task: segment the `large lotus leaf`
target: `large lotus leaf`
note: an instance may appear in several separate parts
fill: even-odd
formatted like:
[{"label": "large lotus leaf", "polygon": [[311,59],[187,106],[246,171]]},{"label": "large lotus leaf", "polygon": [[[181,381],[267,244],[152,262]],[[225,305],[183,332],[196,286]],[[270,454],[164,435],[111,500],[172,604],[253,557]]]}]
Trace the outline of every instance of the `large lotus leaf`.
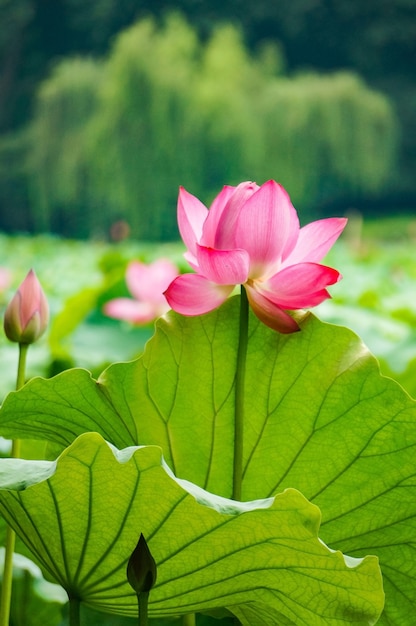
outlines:
[{"label": "large lotus leaf", "polygon": [[[246,380],[243,497],[249,499],[269,496],[290,486],[298,489],[319,506],[323,514],[322,537],[329,543],[359,557],[372,552],[380,557],[388,602],[380,623],[413,626],[413,609],[416,603],[416,492],[415,487],[416,405],[396,382],[381,376],[377,362],[355,334],[345,328],[324,324],[309,313],[301,322],[302,332],[290,335],[275,334],[251,315]],[[0,434],[11,437],[40,436],[65,445],[84,430],[96,430],[119,447],[138,443],[159,445],[176,475],[187,478],[213,492],[229,497],[231,492],[235,373],[238,332],[238,296],[211,314],[188,319],[172,313],[158,322],[157,329],[142,358],[130,363],[113,365],[95,382],[86,371],[69,371],[51,380],[34,380],[20,391],[9,395],[0,411]]]},{"label": "large lotus leaf", "polygon": [[274,498],[244,503],[237,503],[206,492],[187,481],[177,480],[163,462],[160,449],[156,446],[132,447],[119,451],[94,432],[80,436],[55,462],[6,459],[0,460],[0,511],[53,579],[64,587],[70,597],[80,599],[88,606],[123,615],[137,615],[137,599],[126,579],[126,563],[142,532],[157,563],[157,581],[150,595],[150,614],[154,616],[209,610],[226,606],[238,616],[243,625],[298,624],[321,625],[374,624],[383,606],[382,580],[376,557],[352,559],[329,549],[318,539],[320,511],[296,490],[287,490]]}]

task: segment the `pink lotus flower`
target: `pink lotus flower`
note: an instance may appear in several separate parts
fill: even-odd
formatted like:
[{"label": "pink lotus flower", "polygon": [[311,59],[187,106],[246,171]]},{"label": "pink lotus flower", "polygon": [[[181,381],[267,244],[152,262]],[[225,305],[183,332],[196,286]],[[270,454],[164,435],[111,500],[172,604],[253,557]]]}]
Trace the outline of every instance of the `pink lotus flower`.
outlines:
[{"label": "pink lotus flower", "polygon": [[45,331],[49,320],[49,310],[48,303],[39,281],[34,271],[30,270],[26,277],[19,287],[6,309],[4,319],[4,328],[7,338],[12,341],[22,344],[30,344],[35,342]]},{"label": "pink lotus flower", "polygon": [[178,200],[178,223],[180,232],[187,249],[185,257],[196,273],[178,276],[167,289],[165,296],[172,309],[184,315],[193,316],[209,312],[222,304],[238,284],[244,285],[250,305],[259,319],[268,326],[283,333],[299,330],[298,323],[285,311],[307,308],[317,305],[330,296],[326,288],[341,279],[340,273],[319,263],[342,232],[347,220],[342,218],[332,218],[315,221],[300,229],[298,216],[284,187],[271,180],[260,186],[251,182],[244,182],[236,187],[225,186],[213,201],[209,211],[197,198],[181,187]]},{"label": "pink lotus flower", "polygon": [[114,318],[127,321],[134,324],[146,324],[167,312],[170,308],[163,293],[178,273],[176,266],[170,261],[166,259],[160,259],[148,265],[134,260],[127,265],[126,278],[127,287],[134,298],[118,298],[108,301],[104,307],[105,314]]}]

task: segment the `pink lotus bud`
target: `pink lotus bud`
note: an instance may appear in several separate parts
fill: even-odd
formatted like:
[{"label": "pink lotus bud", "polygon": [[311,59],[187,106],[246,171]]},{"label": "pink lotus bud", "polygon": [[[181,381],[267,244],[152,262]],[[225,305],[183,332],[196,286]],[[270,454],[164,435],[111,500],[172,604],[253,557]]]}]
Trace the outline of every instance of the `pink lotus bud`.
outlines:
[{"label": "pink lotus bud", "polygon": [[30,270],[6,309],[4,319],[4,328],[7,338],[11,341],[23,344],[30,344],[35,342],[45,331],[48,323],[49,315],[49,309],[47,300],[40,284],[34,271]]}]

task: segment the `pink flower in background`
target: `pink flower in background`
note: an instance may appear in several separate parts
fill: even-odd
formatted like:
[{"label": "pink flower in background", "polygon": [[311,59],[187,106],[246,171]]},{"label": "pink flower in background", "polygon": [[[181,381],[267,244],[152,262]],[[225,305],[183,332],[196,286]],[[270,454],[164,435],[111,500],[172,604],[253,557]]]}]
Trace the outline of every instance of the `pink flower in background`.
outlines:
[{"label": "pink flower in background", "polygon": [[332,246],[343,230],[347,220],[343,218],[332,218],[319,220],[300,228],[298,216],[284,187],[271,180],[260,186],[251,182],[245,182],[235,187],[225,186],[213,201],[209,211],[197,198],[181,187],[178,200],[178,223],[180,232],[187,249],[185,257],[196,273],[177,276],[165,292],[166,298],[172,309],[181,314],[191,316],[207,313],[221,305],[228,297],[236,285],[244,285],[252,309],[261,321],[272,328],[283,333],[290,333],[299,329],[298,324],[286,311],[312,307],[331,297],[326,288],[342,278],[338,271],[318,263]]},{"label": "pink flower in background", "polygon": [[11,341],[23,344],[30,344],[35,342],[46,330],[49,319],[49,306],[45,295],[34,271],[30,270],[26,277],[19,287],[6,309],[4,317],[4,328],[7,338]]},{"label": "pink flower in background", "polygon": [[133,298],[118,298],[111,300],[105,304],[104,309],[105,314],[114,318],[127,321],[134,324],[146,324],[166,313],[170,308],[163,294],[167,287],[178,274],[178,269],[169,259],[159,259],[152,263],[146,264],[137,261],[133,261],[128,264],[126,272],[126,284]]},{"label": "pink flower in background", "polygon": [[11,282],[11,273],[7,268],[1,267],[0,268],[0,292],[4,291],[10,286]]}]

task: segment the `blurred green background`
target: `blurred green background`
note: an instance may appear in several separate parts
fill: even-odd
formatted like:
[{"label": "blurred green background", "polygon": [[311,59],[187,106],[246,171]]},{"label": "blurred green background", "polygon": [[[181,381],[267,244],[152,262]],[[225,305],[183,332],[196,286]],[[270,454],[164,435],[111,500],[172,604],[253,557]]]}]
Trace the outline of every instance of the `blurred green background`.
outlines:
[{"label": "blurred green background", "polygon": [[245,1],[155,0],[0,0],[0,231],[33,233],[50,232],[73,238],[121,238],[128,234],[143,241],[177,240],[176,197],[180,183],[208,203],[223,184],[235,184],[247,178],[261,183],[272,177],[286,186],[303,221],[356,208],[366,215],[413,212],[416,205],[416,90],[414,61],[416,49],[416,0],[270,0]]}]

